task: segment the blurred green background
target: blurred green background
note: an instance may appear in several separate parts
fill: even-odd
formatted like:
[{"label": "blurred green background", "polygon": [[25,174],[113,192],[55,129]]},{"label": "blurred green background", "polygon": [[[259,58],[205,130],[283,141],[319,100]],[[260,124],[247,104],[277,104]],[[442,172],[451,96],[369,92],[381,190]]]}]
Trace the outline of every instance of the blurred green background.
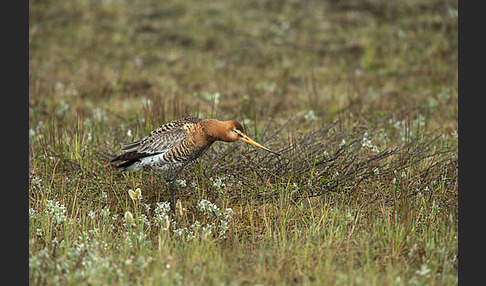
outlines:
[{"label": "blurred green background", "polygon": [[333,120],[339,111],[348,108],[371,117],[382,111],[387,112],[410,106],[425,106],[443,110],[427,118],[433,126],[445,128],[449,133],[457,128],[458,42],[457,1],[352,1],[86,1],[51,1],[29,1],[29,94],[31,124],[37,107],[46,112],[55,111],[61,101],[68,104],[74,115],[89,115],[96,108],[127,117],[140,113],[143,99],[163,103],[159,114],[152,115],[167,120],[197,113],[201,116],[217,116],[223,119],[260,119],[269,116],[283,118],[296,115],[296,124],[312,109],[318,119],[317,124],[326,124]]}]

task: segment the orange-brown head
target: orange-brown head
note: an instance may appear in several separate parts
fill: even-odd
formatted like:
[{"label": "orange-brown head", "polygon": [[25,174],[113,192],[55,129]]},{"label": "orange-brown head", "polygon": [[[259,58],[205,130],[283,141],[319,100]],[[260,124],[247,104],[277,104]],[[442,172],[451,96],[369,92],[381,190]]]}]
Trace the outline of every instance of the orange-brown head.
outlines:
[{"label": "orange-brown head", "polygon": [[239,122],[235,121],[225,121],[223,122],[215,120],[210,123],[207,129],[208,133],[215,139],[220,141],[229,142],[235,142],[240,140],[260,148],[275,154],[280,156],[280,154],[265,147],[250,138],[245,134],[242,126]]}]

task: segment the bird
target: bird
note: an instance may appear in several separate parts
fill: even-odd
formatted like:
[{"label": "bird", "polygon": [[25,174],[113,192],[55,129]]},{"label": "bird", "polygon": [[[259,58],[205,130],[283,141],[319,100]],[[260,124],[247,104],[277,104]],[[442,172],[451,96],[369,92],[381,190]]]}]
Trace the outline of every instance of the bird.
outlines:
[{"label": "bird", "polygon": [[165,178],[171,194],[171,208],[175,213],[176,205],[175,197],[176,189],[174,182],[182,170],[187,166],[193,163],[205,153],[209,149],[211,145],[217,141],[230,142],[242,141],[277,155],[281,154],[261,145],[246,135],[242,126],[239,122],[234,120],[222,121],[215,119],[203,119],[195,117],[187,117],[180,119],[168,122],[156,128],[147,135],[131,143],[124,145],[121,150],[123,153],[111,160],[112,163],[123,162],[116,167],[122,171],[129,171],[134,172],[144,170],[149,170],[162,171],[166,173]]}]

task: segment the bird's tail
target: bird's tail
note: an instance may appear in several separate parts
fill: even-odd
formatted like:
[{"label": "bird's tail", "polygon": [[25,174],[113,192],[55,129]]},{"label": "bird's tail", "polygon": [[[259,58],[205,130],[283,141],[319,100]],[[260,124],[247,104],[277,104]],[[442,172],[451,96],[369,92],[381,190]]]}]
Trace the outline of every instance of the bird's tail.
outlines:
[{"label": "bird's tail", "polygon": [[139,163],[141,163],[141,158],[143,158],[156,155],[161,153],[145,153],[134,151],[130,151],[132,152],[127,152],[120,155],[111,160],[112,163],[118,162],[125,161],[125,162],[117,166],[117,168],[122,170],[123,171],[138,171],[143,169],[143,166]]},{"label": "bird's tail", "polygon": [[133,172],[138,171],[143,169],[143,167],[139,164],[141,161],[137,159],[133,160],[130,160],[123,163],[117,166],[116,167],[116,168],[121,170],[122,171],[131,171]]}]

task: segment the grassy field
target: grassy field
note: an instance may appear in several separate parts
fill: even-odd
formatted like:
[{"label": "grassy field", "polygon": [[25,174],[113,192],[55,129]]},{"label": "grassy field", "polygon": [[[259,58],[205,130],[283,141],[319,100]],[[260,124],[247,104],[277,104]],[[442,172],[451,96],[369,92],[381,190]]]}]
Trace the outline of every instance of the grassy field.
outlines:
[{"label": "grassy field", "polygon": [[[458,1],[387,1],[383,0],[305,1],[122,1],[29,1],[29,279],[31,285],[458,285],[458,119]],[[180,204],[178,221],[168,210],[169,195],[163,176],[152,172],[121,173],[108,161],[120,153],[121,146],[143,136],[162,123],[187,116],[241,121],[251,138],[281,153],[279,157],[243,143],[215,143],[199,162],[183,171],[178,182]]]}]

